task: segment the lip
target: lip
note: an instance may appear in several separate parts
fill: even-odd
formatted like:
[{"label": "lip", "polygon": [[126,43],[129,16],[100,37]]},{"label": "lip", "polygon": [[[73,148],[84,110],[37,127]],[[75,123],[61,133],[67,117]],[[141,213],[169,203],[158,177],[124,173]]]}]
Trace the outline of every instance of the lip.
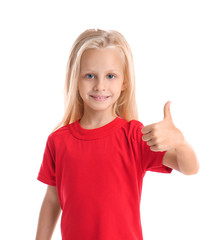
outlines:
[{"label": "lip", "polygon": [[91,97],[95,97],[96,98],[98,97],[105,98],[110,96],[97,95],[90,95]]},{"label": "lip", "polygon": [[92,97],[95,101],[102,102],[107,100],[110,96],[94,95],[90,95],[90,97]]}]

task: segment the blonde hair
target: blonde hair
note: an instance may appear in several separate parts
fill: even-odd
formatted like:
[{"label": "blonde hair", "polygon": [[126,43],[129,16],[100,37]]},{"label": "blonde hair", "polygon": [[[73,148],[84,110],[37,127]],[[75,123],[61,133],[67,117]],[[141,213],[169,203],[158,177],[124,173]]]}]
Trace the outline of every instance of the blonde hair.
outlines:
[{"label": "blonde hair", "polygon": [[81,33],[75,41],[72,47],[70,55],[67,63],[65,84],[64,89],[64,115],[61,121],[53,130],[53,132],[60,127],[67,125],[79,119],[83,116],[83,101],[78,91],[78,80],[80,71],[80,67],[81,57],[85,50],[92,48],[116,48],[120,50],[123,56],[124,62],[124,83],[126,87],[121,93],[119,98],[115,104],[114,102],[113,109],[115,114],[128,121],[133,120],[138,120],[138,113],[136,101],[135,96],[135,77],[133,59],[132,53],[129,45],[125,39],[122,34],[114,30],[109,30],[107,31],[99,29],[89,29]]}]

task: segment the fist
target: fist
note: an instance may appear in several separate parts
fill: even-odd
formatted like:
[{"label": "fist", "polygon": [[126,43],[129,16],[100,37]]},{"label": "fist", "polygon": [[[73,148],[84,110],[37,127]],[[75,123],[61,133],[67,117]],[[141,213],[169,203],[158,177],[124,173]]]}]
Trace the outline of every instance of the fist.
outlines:
[{"label": "fist", "polygon": [[175,126],[172,120],[172,118],[170,110],[170,101],[168,101],[164,106],[164,119],[161,121],[157,123],[152,124],[145,126],[141,129],[142,135],[143,133],[142,140],[147,142],[147,145],[151,147],[149,148],[153,151],[166,151],[173,148],[182,143],[183,143],[184,139],[182,132],[177,128]]}]

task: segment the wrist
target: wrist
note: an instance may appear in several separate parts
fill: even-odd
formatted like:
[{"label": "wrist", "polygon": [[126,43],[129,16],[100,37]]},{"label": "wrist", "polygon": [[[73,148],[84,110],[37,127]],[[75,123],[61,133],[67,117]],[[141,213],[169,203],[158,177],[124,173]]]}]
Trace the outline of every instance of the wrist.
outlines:
[{"label": "wrist", "polygon": [[186,147],[188,144],[188,143],[185,138],[182,132],[177,128],[177,136],[174,146],[175,150],[177,150],[177,149]]}]

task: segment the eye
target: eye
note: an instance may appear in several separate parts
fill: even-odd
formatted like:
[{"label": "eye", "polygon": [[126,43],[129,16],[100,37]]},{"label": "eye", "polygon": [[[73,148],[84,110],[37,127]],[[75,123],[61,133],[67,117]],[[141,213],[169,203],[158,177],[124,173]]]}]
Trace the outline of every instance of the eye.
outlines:
[{"label": "eye", "polygon": [[94,75],[92,74],[86,74],[85,77],[90,79],[94,77]]},{"label": "eye", "polygon": [[111,74],[107,75],[111,77],[108,78],[112,79],[115,78],[115,75]]},{"label": "eye", "polygon": [[[92,79],[96,77],[92,74],[89,73],[85,75],[85,78]],[[116,77],[114,74],[109,74],[106,76],[110,79],[112,79]]]}]

